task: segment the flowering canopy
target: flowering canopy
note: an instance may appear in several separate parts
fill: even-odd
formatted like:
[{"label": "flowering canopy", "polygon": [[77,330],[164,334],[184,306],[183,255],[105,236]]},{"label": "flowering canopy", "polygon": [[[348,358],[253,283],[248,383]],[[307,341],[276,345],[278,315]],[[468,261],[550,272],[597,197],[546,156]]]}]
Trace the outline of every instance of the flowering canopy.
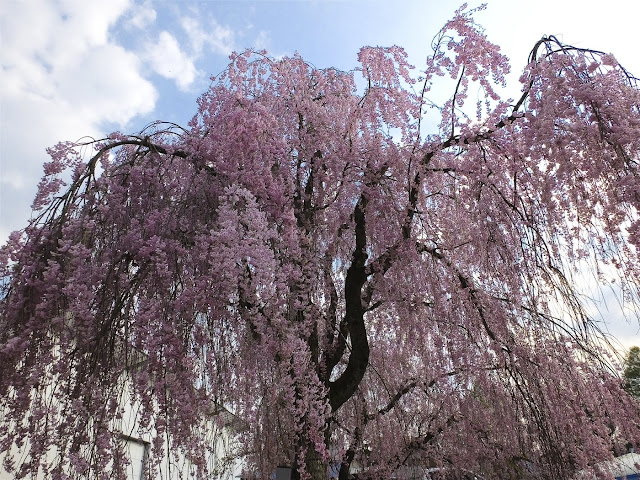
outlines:
[{"label": "flowering canopy", "polygon": [[[378,478],[419,468],[437,469],[458,478],[466,472],[503,478],[563,478],[597,463],[628,442],[640,443],[639,406],[622,393],[620,379],[611,371],[575,279],[588,261],[617,283],[626,300],[638,305],[640,229],[640,95],[634,79],[609,54],[562,45],[553,36],[538,41],[522,76],[522,97],[505,101],[499,95],[509,63],[473,21],[472,13],[461,8],[435,39],[425,66],[416,72],[400,47],[361,49],[355,72],[314,68],[298,56],[275,60],[255,50],[232,56],[230,65],[198,101],[198,111],[187,128],[157,123],[138,135],[114,134],[98,142],[62,143],[52,149],[34,206],[39,215],[1,250],[4,281],[0,317],[0,406],[5,416],[0,429],[0,450],[19,444],[27,454],[4,461],[19,476],[40,470],[53,478],[123,475],[120,429],[127,401],[139,405],[136,433],[153,437],[150,472],[159,466],[163,453],[188,459],[194,472],[205,473],[211,452],[204,433],[221,406],[241,420],[237,453],[260,478],[267,478],[278,464],[294,464],[306,476],[325,479],[328,471]],[[451,82],[451,97],[443,103],[431,98],[434,81]]]}]

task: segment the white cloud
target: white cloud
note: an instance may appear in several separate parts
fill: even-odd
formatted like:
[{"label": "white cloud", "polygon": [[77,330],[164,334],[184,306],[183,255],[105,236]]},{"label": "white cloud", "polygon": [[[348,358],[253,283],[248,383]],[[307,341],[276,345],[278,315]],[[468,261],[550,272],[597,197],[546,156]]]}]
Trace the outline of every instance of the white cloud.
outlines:
[{"label": "white cloud", "polygon": [[228,27],[218,24],[215,19],[211,18],[208,21],[205,29],[198,20],[192,17],[182,17],[181,24],[189,39],[192,48],[195,54],[199,57],[204,51],[206,46],[212,53],[224,55],[229,55],[235,48],[235,34],[233,30]]},{"label": "white cloud", "polygon": [[144,29],[154,23],[157,17],[157,13],[152,6],[150,1],[148,0],[141,5],[134,5],[131,9],[129,18],[126,25],[139,29]]},{"label": "white cloud", "polygon": [[123,127],[136,116],[153,110],[157,97],[156,89],[143,75],[143,66],[133,53],[126,50],[111,38],[110,29],[132,8],[128,0],[113,0],[109,2],[88,2],[84,0],[63,0],[55,3],[47,0],[33,0],[28,2],[8,1],[0,3],[0,30],[2,37],[0,82],[3,86],[0,92],[0,242],[4,242],[10,231],[25,226],[37,182],[41,175],[41,165],[46,159],[45,148],[61,140],[75,140],[85,135],[104,135],[103,125],[116,123]]},{"label": "white cloud", "polygon": [[108,43],[108,31],[130,6],[128,0],[115,0],[108,2],[87,2],[83,0],[66,0],[54,3],[44,0],[35,0],[27,2],[4,2],[1,10],[3,45],[2,53],[4,66],[6,59],[15,61],[26,56],[37,56],[37,60],[49,65],[73,62],[76,55],[87,49]]},{"label": "white cloud", "polygon": [[106,44],[95,48],[78,59],[73,67],[59,71],[57,92],[74,110],[93,124],[99,124],[106,121],[124,125],[137,115],[149,113],[153,110],[157,96],[157,92],[151,83],[140,76],[141,62],[134,54],[117,45]]},{"label": "white cloud", "polygon": [[276,59],[281,59],[287,56],[291,56],[290,52],[283,51],[279,52],[274,50],[272,46],[272,41],[270,33],[261,29],[258,33],[253,43],[253,48],[260,50],[266,50],[269,56]]},{"label": "white cloud", "polygon": [[263,49],[267,50],[271,43],[271,41],[270,35],[268,32],[264,31],[260,31],[254,41],[254,47],[258,49]]},{"label": "white cloud", "polygon": [[0,65],[0,210],[0,243],[4,242],[10,231],[25,226],[35,189],[42,172],[42,163],[47,160],[45,148],[61,140],[75,140],[85,135],[102,136],[114,128],[126,130],[135,117],[153,112],[159,94],[150,80],[154,72],[174,81],[181,91],[190,91],[210,73],[198,71],[196,61],[211,54],[228,55],[234,48],[236,33],[208,16],[201,16],[190,7],[187,18],[180,8],[174,8],[171,22],[159,28],[157,24],[160,11],[156,12],[151,0],[115,0],[95,2],[84,0],[0,0]]},{"label": "white cloud", "polygon": [[173,79],[181,90],[187,90],[192,84],[196,78],[197,72],[192,58],[181,49],[179,44],[175,37],[166,31],[161,31],[157,43],[147,43],[146,50],[144,56],[150,64],[154,71],[165,78]]}]

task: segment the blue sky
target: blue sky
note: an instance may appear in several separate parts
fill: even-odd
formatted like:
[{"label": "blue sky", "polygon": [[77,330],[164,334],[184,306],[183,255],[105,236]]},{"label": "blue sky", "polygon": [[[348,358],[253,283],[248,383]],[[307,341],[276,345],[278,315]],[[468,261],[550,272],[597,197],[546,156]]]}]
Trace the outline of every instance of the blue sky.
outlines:
[{"label": "blue sky", "polygon": [[[273,57],[298,53],[318,67],[354,68],[359,48],[364,45],[403,45],[412,63],[420,68],[432,38],[461,2],[442,0],[263,0],[259,1],[229,0],[108,0],[4,0],[0,2],[0,65],[0,242],[4,242],[10,232],[25,226],[30,214],[30,207],[46,156],[45,149],[60,140],[76,140],[86,135],[98,138],[114,130],[137,132],[150,122],[159,119],[185,124],[195,112],[195,99],[210,85],[209,77],[225,69],[230,52],[248,47],[266,48]],[[533,44],[544,34],[554,34],[567,43],[612,52],[633,73],[640,76],[640,54],[637,49],[637,23],[640,16],[640,2],[629,0],[539,0],[532,2],[517,0],[487,0],[488,8],[475,17],[486,29],[487,35],[511,58],[513,70],[509,96],[517,95],[519,73]],[[607,327],[627,345],[640,344],[639,325],[616,320]],[[481,3],[469,1],[471,8]]]}]

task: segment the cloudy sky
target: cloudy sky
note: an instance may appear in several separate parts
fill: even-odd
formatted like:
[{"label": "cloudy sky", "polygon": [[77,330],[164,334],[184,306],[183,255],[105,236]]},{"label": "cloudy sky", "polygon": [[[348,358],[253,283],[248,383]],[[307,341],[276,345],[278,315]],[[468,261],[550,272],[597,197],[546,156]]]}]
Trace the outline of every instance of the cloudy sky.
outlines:
[{"label": "cloudy sky", "polygon": [[[273,57],[298,52],[308,61],[319,67],[333,66],[347,71],[355,66],[358,49],[364,45],[403,45],[415,65],[421,66],[432,38],[461,2],[442,0],[293,0],[286,1],[202,0],[1,0],[0,5],[0,199],[0,244],[11,231],[24,227],[30,215],[30,207],[46,156],[45,149],[60,140],[76,140],[84,136],[99,138],[112,131],[137,132],[150,122],[159,119],[185,124],[195,112],[195,99],[209,86],[211,76],[225,69],[230,52],[250,47],[266,48]],[[513,62],[513,92],[518,92],[517,77],[534,42],[545,34],[554,34],[566,43],[612,52],[632,72],[640,76],[640,54],[637,49],[637,23],[640,16],[640,2],[629,0],[539,0],[532,2],[517,0],[487,0],[488,8],[476,17],[486,28],[489,38],[500,45]],[[616,321],[607,326],[625,345],[640,344],[639,325]]]}]

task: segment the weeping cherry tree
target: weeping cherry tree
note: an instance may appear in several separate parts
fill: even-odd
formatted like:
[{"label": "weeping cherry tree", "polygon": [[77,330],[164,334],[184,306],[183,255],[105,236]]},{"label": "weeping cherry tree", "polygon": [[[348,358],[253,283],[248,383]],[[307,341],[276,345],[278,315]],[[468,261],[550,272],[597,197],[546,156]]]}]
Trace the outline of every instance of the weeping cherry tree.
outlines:
[{"label": "weeping cherry tree", "polygon": [[586,278],[604,288],[613,281],[628,311],[640,310],[640,94],[636,79],[609,54],[565,45],[549,36],[534,44],[517,99],[501,98],[510,64],[463,7],[434,39],[424,66],[413,68],[402,48],[362,47],[354,71],[316,68],[299,56],[276,59],[252,50],[232,55],[230,65],[198,100],[197,112],[187,127],[158,122],[136,135],[115,133],[102,140],[60,143],[50,150],[29,226],[13,234],[0,253],[3,279],[0,306],[0,450],[5,452],[4,467],[19,478],[38,473],[48,478],[115,478],[126,474],[122,425],[131,404],[138,409],[130,434],[151,439],[147,472],[154,479],[166,459],[185,466],[175,475],[213,475],[210,429],[224,411],[236,418],[233,452],[257,478],[268,478],[278,465],[292,465],[308,479],[401,477],[428,470],[445,478],[569,478],[622,450],[627,443],[640,445],[640,409],[622,388],[584,290]]}]

